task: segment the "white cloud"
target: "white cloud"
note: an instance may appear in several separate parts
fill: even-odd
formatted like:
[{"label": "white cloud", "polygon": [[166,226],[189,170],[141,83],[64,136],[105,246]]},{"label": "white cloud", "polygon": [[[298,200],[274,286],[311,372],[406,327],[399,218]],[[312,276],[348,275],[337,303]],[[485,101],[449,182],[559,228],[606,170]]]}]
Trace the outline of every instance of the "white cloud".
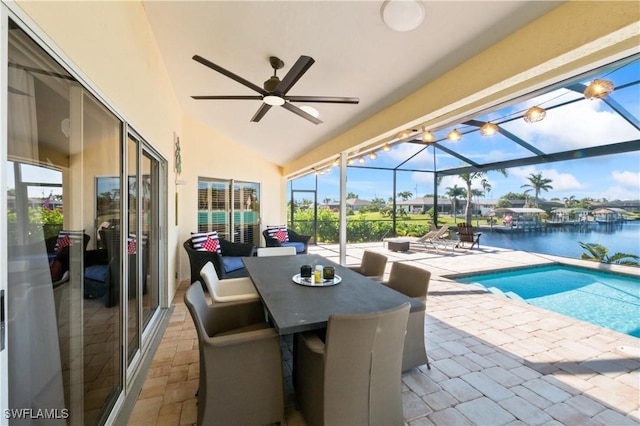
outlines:
[{"label": "white cloud", "polygon": [[613,186],[608,188],[604,191],[592,197],[596,199],[619,200],[640,200],[640,190],[634,190],[617,186]]},{"label": "white cloud", "polygon": [[549,185],[553,187],[553,191],[570,191],[584,189],[585,185],[580,182],[573,174],[560,172],[555,169],[538,169],[533,165],[509,170],[509,176],[514,177],[521,181],[521,185],[526,184],[530,184],[528,177],[532,174],[536,174],[541,173],[543,178],[552,180]]},{"label": "white cloud", "polygon": [[612,178],[621,185],[633,188],[640,188],[640,172],[622,171],[618,171],[616,170],[611,173]]},{"label": "white cloud", "polygon": [[621,119],[619,115],[606,109],[605,104],[598,100],[589,101],[585,100],[566,105],[561,108],[548,110],[545,120],[535,123],[527,123],[522,120],[517,120],[506,126],[512,131],[526,140],[532,141],[534,145],[544,152],[558,152],[567,150],[601,145],[607,142],[617,142],[637,139],[637,130]]}]

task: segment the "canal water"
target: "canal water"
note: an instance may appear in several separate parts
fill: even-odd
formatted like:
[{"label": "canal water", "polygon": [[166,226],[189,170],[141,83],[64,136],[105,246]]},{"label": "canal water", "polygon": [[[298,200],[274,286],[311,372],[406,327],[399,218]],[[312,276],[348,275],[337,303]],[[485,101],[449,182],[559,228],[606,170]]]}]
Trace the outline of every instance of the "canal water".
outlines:
[{"label": "canal water", "polygon": [[618,252],[640,256],[640,221],[628,221],[615,224],[592,224],[576,226],[567,226],[557,227],[547,226],[546,230],[533,232],[512,232],[508,230],[501,232],[482,227],[481,245],[514,249],[560,256],[574,258],[580,258],[585,251],[578,243],[580,241],[586,243],[597,243],[607,248],[609,257]]}]

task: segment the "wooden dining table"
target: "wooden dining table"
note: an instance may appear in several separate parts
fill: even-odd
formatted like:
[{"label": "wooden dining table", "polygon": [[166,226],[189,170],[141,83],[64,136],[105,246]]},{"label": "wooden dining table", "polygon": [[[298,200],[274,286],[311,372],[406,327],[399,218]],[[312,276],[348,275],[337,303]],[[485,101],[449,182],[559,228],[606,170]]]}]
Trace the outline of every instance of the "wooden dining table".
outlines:
[{"label": "wooden dining table", "polygon": [[[305,255],[266,257],[251,257],[243,258],[243,262],[277,332],[282,335],[326,328],[329,317],[334,314],[354,314],[375,312],[392,308],[407,302],[411,303],[411,312],[424,311],[425,307],[421,301],[406,296],[382,284],[318,255],[309,254]],[[301,265],[321,266],[334,266],[336,275],[342,279],[339,284],[328,286],[309,286],[297,284],[292,278],[300,272]]]}]

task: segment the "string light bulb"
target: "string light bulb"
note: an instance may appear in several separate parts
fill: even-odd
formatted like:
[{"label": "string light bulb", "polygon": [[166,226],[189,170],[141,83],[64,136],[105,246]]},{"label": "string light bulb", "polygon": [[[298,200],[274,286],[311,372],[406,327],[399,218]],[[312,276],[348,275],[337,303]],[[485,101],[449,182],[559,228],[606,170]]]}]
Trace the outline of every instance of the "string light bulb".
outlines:
[{"label": "string light bulb", "polygon": [[358,163],[363,164],[365,161],[364,157],[362,156],[361,155],[358,159]]},{"label": "string light bulb", "polygon": [[373,160],[377,159],[377,155],[375,151],[373,151],[369,154],[369,158],[372,160]]},{"label": "string light bulb", "polygon": [[528,123],[533,123],[538,122],[544,119],[546,115],[546,110],[542,108],[537,106],[533,106],[527,110],[523,116],[524,121]]},{"label": "string light bulb", "polygon": [[609,95],[614,89],[614,85],[612,81],[603,79],[595,79],[587,86],[583,93],[585,98],[590,100],[597,99],[601,99]]},{"label": "string light bulb", "polygon": [[409,132],[406,130],[402,130],[398,135],[398,139],[400,139],[400,140],[408,137],[409,136]]},{"label": "string light bulb", "polygon": [[340,157],[339,157],[337,158],[336,159],[332,164],[334,166],[339,166],[340,164]]},{"label": "string light bulb", "polygon": [[460,132],[456,129],[454,129],[447,134],[447,138],[449,141],[456,142],[460,140],[462,136]]},{"label": "string light bulb", "polygon": [[480,129],[480,134],[483,136],[490,136],[495,134],[499,131],[498,126],[493,123],[489,122],[486,122]]},{"label": "string light bulb", "polygon": [[431,143],[435,141],[435,136],[433,132],[431,131],[424,131],[422,135],[422,141],[426,143]]},{"label": "string light bulb", "polygon": [[389,152],[391,149],[391,145],[389,143],[385,143],[382,148],[383,151],[385,152]]},{"label": "string light bulb", "polygon": [[347,161],[348,166],[349,165],[353,165],[354,164],[354,160],[353,158],[349,158]]}]

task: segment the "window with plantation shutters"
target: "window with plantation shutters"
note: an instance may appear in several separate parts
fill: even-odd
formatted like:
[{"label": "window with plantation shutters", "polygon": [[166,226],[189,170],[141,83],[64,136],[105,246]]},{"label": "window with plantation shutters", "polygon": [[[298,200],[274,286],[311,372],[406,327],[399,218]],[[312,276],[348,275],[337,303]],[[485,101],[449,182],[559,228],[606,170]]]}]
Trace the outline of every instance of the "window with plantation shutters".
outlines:
[{"label": "window with plantation shutters", "polygon": [[260,242],[259,226],[260,222],[260,206],[259,199],[260,183],[245,182],[233,180],[225,180],[200,177],[198,183],[198,232],[204,232],[217,231],[220,237],[231,241],[252,243],[258,246]]}]

